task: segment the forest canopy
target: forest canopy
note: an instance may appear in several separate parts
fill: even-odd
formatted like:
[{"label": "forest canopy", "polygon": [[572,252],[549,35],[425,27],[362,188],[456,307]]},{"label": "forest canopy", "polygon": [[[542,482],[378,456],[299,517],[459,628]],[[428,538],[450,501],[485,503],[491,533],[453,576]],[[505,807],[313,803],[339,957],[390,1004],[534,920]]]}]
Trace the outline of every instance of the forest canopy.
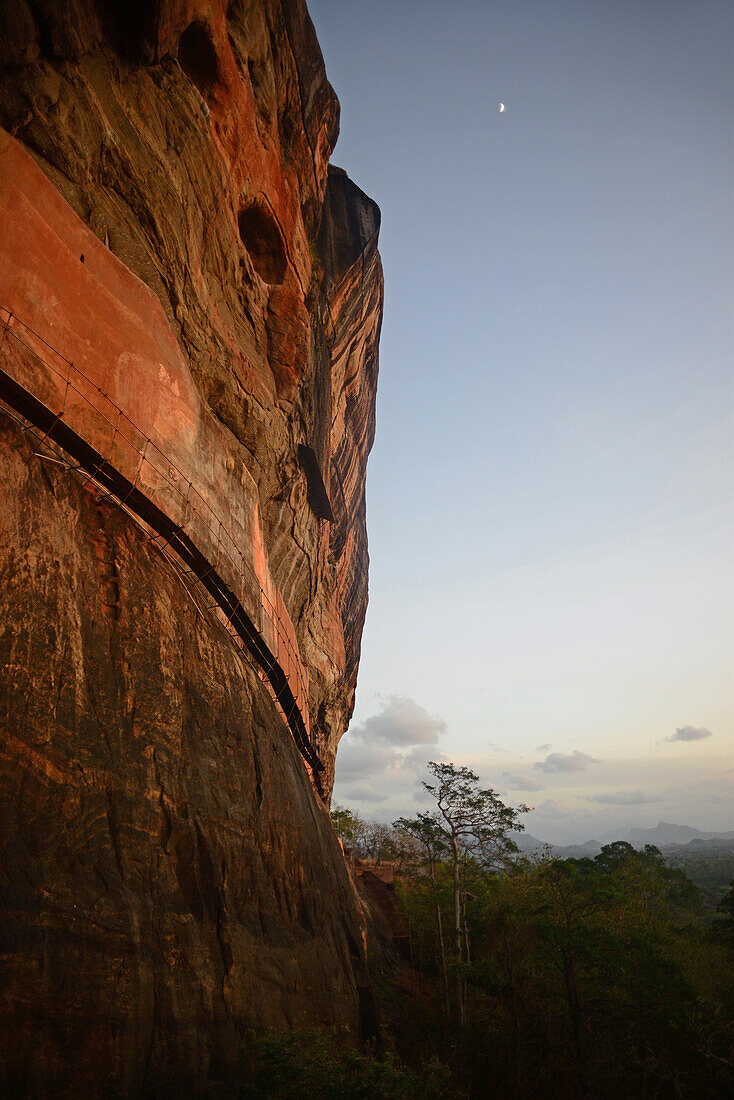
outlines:
[{"label": "forest canopy", "polygon": [[390,884],[402,933],[395,939],[403,956],[386,980],[396,1049],[418,1072],[430,1053],[451,1075],[445,1096],[592,1097],[729,1097],[734,1091],[734,885],[718,898],[718,908],[704,906],[701,891],[682,868],[673,866],[650,844],[639,851],[623,840],[604,846],[595,858],[559,859],[548,853],[531,859],[518,853],[512,838],[525,807],[508,808],[467,769],[431,764],[433,809],[388,825],[371,822],[343,806],[332,810],[332,820],[352,863],[368,866]]}]

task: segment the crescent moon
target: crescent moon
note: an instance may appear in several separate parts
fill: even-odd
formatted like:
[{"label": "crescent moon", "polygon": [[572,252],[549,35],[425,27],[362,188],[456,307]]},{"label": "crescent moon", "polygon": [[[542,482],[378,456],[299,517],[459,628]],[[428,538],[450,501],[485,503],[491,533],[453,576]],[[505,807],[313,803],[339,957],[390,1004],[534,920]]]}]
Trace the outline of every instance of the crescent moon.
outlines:
[{"label": "crescent moon", "polygon": [[504,103],[500,101],[499,107],[499,111],[500,113],[504,113],[506,111],[506,107]]}]

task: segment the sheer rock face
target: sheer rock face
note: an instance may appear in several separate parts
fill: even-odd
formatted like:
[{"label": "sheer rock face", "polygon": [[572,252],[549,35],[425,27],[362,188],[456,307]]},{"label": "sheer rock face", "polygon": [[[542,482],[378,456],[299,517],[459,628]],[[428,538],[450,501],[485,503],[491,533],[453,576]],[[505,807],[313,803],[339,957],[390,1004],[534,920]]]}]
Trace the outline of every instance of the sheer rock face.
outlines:
[{"label": "sheer rock face", "polygon": [[3,696],[0,765],[1,899],[0,1094],[18,1097],[200,1095],[208,1083],[236,1081],[239,1044],[246,1026],[280,1027],[329,1023],[360,1027],[359,999],[368,1000],[359,912],[326,811],[311,789],[293,742],[274,715],[271,697],[226,636],[199,615],[177,578],[124,515],[64,470],[35,456],[33,442],[4,419],[0,429],[0,477],[12,509],[0,510],[0,587],[13,612],[0,637]]},{"label": "sheer rock face", "polygon": [[[3,495],[0,538],[0,871],[4,973],[0,998],[0,1078],[20,1095],[193,1095],[236,1076],[237,1044],[245,1027],[327,1022],[367,1027],[369,1014],[361,915],[325,812],[271,698],[213,621],[200,617],[178,580],[130,520],[64,471],[36,456],[32,442],[3,416],[0,432]],[[377,244],[379,210],[344,174],[327,166],[338,128],[338,107],[302,0],[165,0],[122,4],[99,0],[4,0],[0,5],[0,124],[25,146],[85,223],[158,296],[204,401],[225,426],[258,488],[269,566],[292,618],[309,678],[312,721],[324,766],[321,792],[329,798],[335,749],[351,714],[367,595],[364,470],[373,435],[382,281]],[[320,518],[319,492],[327,495],[332,521]]]},{"label": "sheer rock face", "polygon": [[[271,568],[298,633],[301,652],[310,674],[311,709],[325,767],[324,792],[328,798],[336,746],[351,716],[367,587],[364,487],[366,459],[372,441],[382,287],[377,241],[379,210],[356,186],[326,166],[338,131],[338,102],[327,80],[311,22],[301,0],[187,0],[114,4],[109,0],[5,0],[0,9],[0,123],[29,149],[82,219],[159,297],[204,399],[237,440],[259,491]],[[325,523],[310,507],[307,477],[298,461],[299,444],[314,450],[336,521]]]}]

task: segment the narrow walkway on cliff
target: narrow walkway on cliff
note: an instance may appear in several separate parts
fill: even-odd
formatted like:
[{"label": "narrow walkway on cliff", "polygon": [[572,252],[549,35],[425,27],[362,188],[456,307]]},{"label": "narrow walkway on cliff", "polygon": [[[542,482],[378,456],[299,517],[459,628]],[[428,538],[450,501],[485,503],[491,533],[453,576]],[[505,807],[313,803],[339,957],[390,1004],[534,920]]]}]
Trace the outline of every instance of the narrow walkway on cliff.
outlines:
[{"label": "narrow walkway on cliff", "polygon": [[[236,565],[224,546],[228,537],[227,526],[178,468],[91,380],[9,310],[0,305],[0,398],[26,431],[33,433],[40,449],[46,447],[58,458],[54,445],[74,461],[67,465],[101,490],[137,522],[183,577],[199,585],[215,601],[207,605],[234,641],[251,658],[269,686],[305,762],[314,773],[323,770],[311,739],[305,671],[277,605],[239,554]],[[141,489],[141,474],[146,464],[155,475],[159,500],[168,493],[184,500],[183,522],[176,523]],[[256,594],[264,615],[259,629],[224,574],[238,578],[240,593]],[[98,440],[100,419],[106,424],[108,441],[104,454],[84,438],[80,430],[86,416],[94,420]],[[111,459],[120,447],[135,460],[136,472],[131,481]],[[204,539],[196,539],[197,528],[204,532]],[[265,639],[266,626],[272,642]],[[207,550],[198,543],[209,543]]]}]

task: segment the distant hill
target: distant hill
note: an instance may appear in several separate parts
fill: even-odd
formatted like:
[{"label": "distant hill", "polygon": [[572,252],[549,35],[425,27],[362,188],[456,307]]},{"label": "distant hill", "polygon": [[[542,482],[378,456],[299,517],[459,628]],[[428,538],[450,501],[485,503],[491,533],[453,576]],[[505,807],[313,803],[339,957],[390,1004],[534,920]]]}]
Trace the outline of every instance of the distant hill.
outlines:
[{"label": "distant hill", "polygon": [[511,835],[520,852],[524,854],[529,854],[540,851],[549,846],[543,841],[526,832],[517,832],[513,831]]},{"label": "distant hill", "polygon": [[734,831],[710,832],[705,832],[689,826],[660,821],[655,828],[633,828],[617,839],[626,840],[634,846],[642,848],[646,844],[652,844],[660,848],[667,846],[683,846],[695,841],[713,841],[717,840],[728,841],[734,840]]},{"label": "distant hill", "polygon": [[587,856],[593,856],[601,850],[601,844],[596,840],[590,840],[582,844],[564,846],[554,845],[540,839],[524,831],[523,833],[513,833],[512,837],[521,853],[525,855],[537,854],[547,849],[554,856],[561,858],[581,858]]},{"label": "distant hill", "polygon": [[600,852],[603,845],[619,840],[626,841],[639,849],[649,844],[662,849],[682,849],[693,854],[716,850],[723,851],[734,849],[734,831],[707,832],[688,826],[660,821],[657,826],[647,828],[635,827],[603,836],[601,840],[591,839],[583,843],[562,846],[548,843],[526,832],[514,833],[513,837],[521,853],[528,855],[548,849],[552,855],[561,858],[573,858],[592,857]]}]

